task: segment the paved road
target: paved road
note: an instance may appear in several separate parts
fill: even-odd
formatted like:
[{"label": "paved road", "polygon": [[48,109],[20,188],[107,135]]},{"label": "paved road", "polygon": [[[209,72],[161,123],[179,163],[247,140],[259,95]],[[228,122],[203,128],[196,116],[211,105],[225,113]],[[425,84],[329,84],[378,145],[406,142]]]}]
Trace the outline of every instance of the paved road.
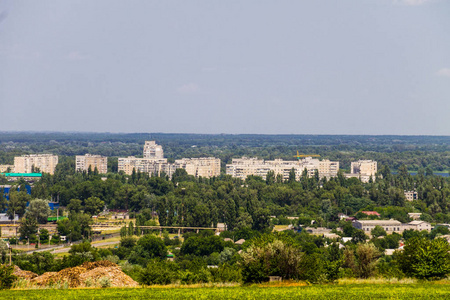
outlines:
[{"label": "paved road", "polygon": [[[27,251],[24,253],[31,254],[34,252],[42,252],[49,251],[53,253],[60,253],[69,252],[71,248],[69,247],[71,246],[63,245],[59,245],[61,246],[50,247],[52,248],[35,249]],[[92,243],[92,246],[96,247],[112,245],[121,243],[120,242],[120,240],[118,241],[104,242],[96,243]],[[72,243],[75,244],[77,243]]]},{"label": "paved road", "polygon": [[[112,245],[121,243],[119,242],[121,241],[113,241],[111,242],[104,242],[92,244],[92,246],[96,247]],[[66,248],[58,249],[52,252],[53,253],[61,253],[68,252],[70,249],[70,247]]]}]

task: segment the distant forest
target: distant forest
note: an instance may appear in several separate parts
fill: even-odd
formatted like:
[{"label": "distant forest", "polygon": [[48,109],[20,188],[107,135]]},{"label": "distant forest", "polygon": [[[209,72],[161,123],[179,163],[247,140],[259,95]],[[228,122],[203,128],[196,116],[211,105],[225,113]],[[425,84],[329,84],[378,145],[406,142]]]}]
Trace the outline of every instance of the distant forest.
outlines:
[{"label": "distant forest", "polygon": [[[12,164],[15,156],[36,153],[50,153],[69,157],[89,153],[113,157],[138,156],[142,155],[143,145],[146,140],[154,140],[163,147],[165,156],[170,161],[184,157],[196,157],[213,156],[222,159],[223,166],[234,158],[244,156],[272,159],[280,158],[287,160],[294,160],[294,156],[298,151],[302,154],[319,154],[323,158],[339,161],[341,169],[349,169],[351,161],[362,159],[370,159],[378,161],[379,165],[387,165],[393,170],[397,170],[404,163],[410,172],[428,168],[436,172],[448,172],[450,168],[450,136],[380,136],[358,135],[282,135],[230,134],[177,134],[155,133],[135,133],[125,134],[121,133],[23,132],[0,132],[0,164]],[[115,170],[116,160],[110,159],[110,170]]]}]

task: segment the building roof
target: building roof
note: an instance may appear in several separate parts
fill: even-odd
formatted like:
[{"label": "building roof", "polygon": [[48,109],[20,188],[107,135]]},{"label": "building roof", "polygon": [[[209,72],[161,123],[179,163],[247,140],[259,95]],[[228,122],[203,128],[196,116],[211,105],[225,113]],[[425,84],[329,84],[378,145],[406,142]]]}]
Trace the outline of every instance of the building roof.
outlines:
[{"label": "building roof", "polygon": [[362,224],[363,225],[370,225],[374,226],[379,225],[393,225],[398,226],[396,225],[401,225],[402,223],[396,220],[391,219],[389,220],[358,220],[353,222],[358,222]]},{"label": "building roof", "polygon": [[425,223],[428,224],[430,223],[424,221],[416,220],[417,221],[412,221],[407,224],[412,225],[417,225]]},{"label": "building roof", "polygon": [[380,214],[378,212],[374,211],[360,211],[364,214],[369,215],[373,215],[380,216]]},{"label": "building roof", "polygon": [[5,176],[6,177],[42,177],[42,174],[40,173],[0,173],[0,174]]}]

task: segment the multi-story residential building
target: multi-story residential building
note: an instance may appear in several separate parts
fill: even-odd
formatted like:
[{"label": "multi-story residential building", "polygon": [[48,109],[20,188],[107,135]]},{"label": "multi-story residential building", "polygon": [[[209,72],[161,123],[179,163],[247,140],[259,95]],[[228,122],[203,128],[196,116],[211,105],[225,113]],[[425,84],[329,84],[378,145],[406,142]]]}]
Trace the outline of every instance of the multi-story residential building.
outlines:
[{"label": "multi-story residential building", "polygon": [[[160,175],[160,171],[167,169],[164,165],[167,165],[167,159],[157,159],[141,158],[137,158],[133,156],[130,156],[126,158],[118,158],[118,171],[124,171],[125,174],[130,175],[132,174],[133,170],[145,173],[149,173],[155,175]],[[170,177],[172,173],[168,174]]]},{"label": "multi-story residential building", "polygon": [[32,173],[38,169],[42,172],[53,174],[58,163],[58,156],[50,154],[32,154],[30,155],[23,155],[19,157],[14,157],[14,171],[17,173]]},{"label": "multi-story residential building", "polygon": [[143,158],[152,159],[164,159],[163,149],[161,145],[156,144],[156,142],[154,141],[145,141],[143,152]]},{"label": "multi-story residential building", "polygon": [[360,160],[355,162],[351,162],[351,173],[353,174],[357,174],[371,176],[375,177],[375,175],[377,172],[377,163],[376,161],[368,160]]},{"label": "multi-story residential building", "polygon": [[353,178],[351,177],[360,178],[361,182],[365,182],[368,183],[371,177],[374,181],[375,179],[375,175],[377,172],[377,163],[376,161],[368,160],[360,160],[355,162],[351,162],[351,173],[349,174],[344,174],[346,178]]},{"label": "multi-story residential building", "polygon": [[212,157],[206,158],[184,158],[179,160],[175,160],[175,169],[181,168],[186,170],[187,174],[199,177],[206,177],[208,178],[218,176],[220,175],[220,159]]},{"label": "multi-story residential building", "polygon": [[144,147],[143,154],[143,158],[139,158],[132,156],[125,158],[118,158],[118,170],[125,172],[125,174],[132,175],[133,170],[158,176],[163,173],[168,176],[171,177],[177,168],[185,169],[189,175],[193,175],[197,177],[211,177],[220,175],[220,159],[210,157],[208,158],[185,158],[175,161],[175,163],[168,163],[166,159],[163,156],[163,150],[162,146],[158,145],[153,141],[146,141]]},{"label": "multi-story residential building", "polygon": [[320,178],[326,177],[328,178],[336,176],[339,169],[339,162],[334,162],[327,160],[322,160],[322,161],[308,157],[304,159],[296,161],[285,161],[280,159],[276,159],[272,161],[265,161],[261,159],[244,157],[237,159],[232,159],[232,163],[226,165],[226,174],[245,180],[250,175],[259,176],[265,179],[268,172],[273,171],[276,176],[281,175],[284,180],[288,179],[292,169],[294,169],[297,181],[298,180],[306,168],[309,177],[314,176],[317,171]]},{"label": "multi-story residential building", "polygon": [[86,154],[83,156],[76,156],[76,171],[88,171],[89,167],[90,167],[92,171],[94,171],[96,167],[98,171],[100,174],[106,174],[107,172],[107,157],[102,156],[100,155],[96,155]]},{"label": "multi-story residential building", "polygon": [[404,191],[404,194],[407,201],[411,201],[419,199],[418,198],[418,193],[415,191]]},{"label": "multi-story residential building", "polygon": [[8,172],[10,173],[14,173],[14,165],[0,165],[0,173],[4,173]]}]

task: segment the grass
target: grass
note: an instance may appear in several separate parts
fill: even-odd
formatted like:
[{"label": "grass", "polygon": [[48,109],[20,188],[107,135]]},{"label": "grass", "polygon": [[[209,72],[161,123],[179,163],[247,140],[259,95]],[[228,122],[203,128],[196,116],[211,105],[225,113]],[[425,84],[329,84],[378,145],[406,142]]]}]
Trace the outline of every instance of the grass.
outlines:
[{"label": "grass", "polygon": [[0,299],[44,299],[48,300],[55,299],[260,299],[366,299],[446,299],[450,298],[450,285],[434,283],[392,284],[366,284],[348,284],[297,286],[263,286],[257,285],[241,287],[178,287],[174,288],[160,287],[125,289],[118,288],[98,289],[66,289],[14,290],[0,291]]}]

